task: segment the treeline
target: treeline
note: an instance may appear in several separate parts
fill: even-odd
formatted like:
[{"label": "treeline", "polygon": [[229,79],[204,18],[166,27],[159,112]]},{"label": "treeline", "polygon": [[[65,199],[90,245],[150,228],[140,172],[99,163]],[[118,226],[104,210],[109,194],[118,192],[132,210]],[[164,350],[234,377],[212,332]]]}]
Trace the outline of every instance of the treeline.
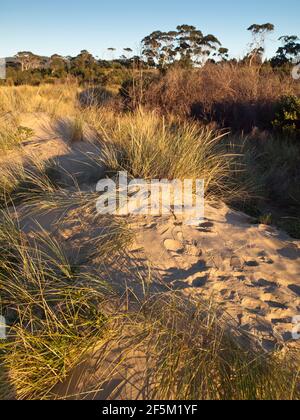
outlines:
[{"label": "treeline", "polygon": [[86,50],[81,51],[76,57],[65,57],[55,54],[50,57],[43,57],[28,51],[19,52],[16,56],[7,60],[7,78],[4,84],[19,85],[25,84],[36,85],[43,83],[65,82],[67,80],[73,80],[83,84],[94,84],[103,86],[112,85],[121,85],[131,77],[132,71],[146,70],[151,71],[155,69],[163,72],[173,67],[189,68],[202,67],[207,63],[216,64],[227,62],[236,64],[254,66],[268,66],[289,72],[292,65],[300,60],[300,39],[295,35],[279,37],[281,45],[273,58],[264,61],[265,46],[268,35],[274,31],[274,24],[268,23],[262,25],[252,24],[248,29],[252,36],[252,40],[245,57],[238,61],[234,58],[230,58],[230,51],[223,46],[218,38],[211,34],[205,34],[194,26],[188,25],[180,25],[173,31],[166,32],[156,31],[145,37],[141,42],[141,55],[134,55],[132,48],[124,48],[123,53],[119,58],[112,58],[116,50],[112,47],[107,49],[111,55],[111,59],[107,60],[99,59]]}]

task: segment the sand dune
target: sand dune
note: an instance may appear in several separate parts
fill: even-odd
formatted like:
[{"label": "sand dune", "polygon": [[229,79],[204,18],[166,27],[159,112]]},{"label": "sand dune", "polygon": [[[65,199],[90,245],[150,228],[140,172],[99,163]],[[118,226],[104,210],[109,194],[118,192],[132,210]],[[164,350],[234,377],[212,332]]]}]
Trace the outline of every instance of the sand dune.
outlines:
[{"label": "sand dune", "polygon": [[[266,348],[270,348],[277,342],[292,341],[291,332],[293,328],[292,319],[300,313],[300,241],[293,240],[286,234],[272,227],[263,225],[253,225],[251,218],[228,208],[225,204],[214,204],[206,204],[205,213],[206,220],[197,227],[187,226],[183,221],[173,216],[151,217],[131,217],[130,222],[136,238],[131,251],[133,259],[143,260],[145,265],[150,264],[165,284],[173,288],[182,290],[184,294],[212,297],[233,316],[241,327],[259,337]],[[95,162],[91,156],[98,154],[98,148],[80,142],[70,145],[54,131],[49,119],[40,115],[30,116],[26,114],[23,118],[23,124],[35,130],[35,137],[22,147],[22,159],[34,155],[42,159],[58,159],[58,165],[63,168],[64,180],[69,177],[65,174],[77,175],[84,188],[93,191],[98,174],[94,167],[94,182],[90,182],[89,176],[93,168],[91,162]],[[72,235],[88,240],[88,235],[80,235],[77,226],[74,230],[70,227],[59,234],[74,245]],[[51,229],[51,215],[38,221]],[[90,226],[91,236],[94,229]]]},{"label": "sand dune", "polygon": [[[244,214],[232,210],[222,203],[206,203],[205,218],[198,226],[187,226],[182,218],[171,215],[159,217],[130,217],[129,222],[135,236],[134,242],[128,250],[132,263],[146,270],[150,267],[162,286],[176,290],[180,290],[183,295],[204,298],[211,298],[227,312],[241,329],[253,335],[266,350],[271,350],[278,346],[298,346],[300,342],[293,340],[292,334],[294,317],[300,314],[300,241],[292,240],[287,234],[269,226],[253,224],[252,219]],[[98,168],[91,178],[85,174],[93,168],[91,155],[99,153],[92,145],[77,144],[70,145],[55,132],[47,135],[46,126],[50,127],[49,121],[39,117],[31,118],[24,116],[24,125],[35,128],[36,136],[21,148],[23,152],[9,155],[11,160],[26,159],[34,155],[43,160],[53,158],[58,159],[58,165],[64,168],[63,174],[69,173],[75,175],[83,190],[95,191],[95,178],[99,175]],[[54,212],[33,217],[22,217],[23,208],[21,204],[18,210],[25,231],[32,234],[37,228],[38,224],[58,237],[60,242],[71,252],[77,247],[83,251],[89,240],[97,234],[97,228],[87,222],[83,231],[83,224],[74,222],[57,227],[58,214]],[[107,393],[112,397],[137,396],[137,391],[130,385],[133,371],[137,369],[138,354],[133,354],[134,367],[125,371],[117,372],[102,393],[93,397],[102,398]],[[92,377],[86,377],[86,373],[97,363],[97,351],[83,367],[79,367],[73,375],[77,378],[75,386],[71,375],[71,380],[58,391],[63,394],[67,389],[75,393],[90,389],[97,380],[97,368]],[[116,273],[116,279],[111,279],[112,283],[122,286],[123,279]],[[142,364],[146,355],[140,355]],[[91,264],[97,264],[96,257]],[[122,393],[118,391],[121,383]]]}]

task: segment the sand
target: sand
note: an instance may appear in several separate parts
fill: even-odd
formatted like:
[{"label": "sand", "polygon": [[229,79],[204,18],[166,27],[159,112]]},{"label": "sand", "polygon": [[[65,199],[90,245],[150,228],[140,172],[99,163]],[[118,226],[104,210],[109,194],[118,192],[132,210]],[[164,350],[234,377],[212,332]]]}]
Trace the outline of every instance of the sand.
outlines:
[{"label": "sand", "polygon": [[251,219],[246,215],[233,211],[223,204],[216,206],[207,204],[205,213],[206,221],[197,227],[186,226],[173,217],[148,221],[145,226],[137,227],[136,245],[161,275],[162,279],[173,288],[181,290],[183,294],[208,298],[212,297],[237,321],[239,326],[260,338],[264,348],[272,347],[277,340],[292,341],[293,317],[300,314],[300,242],[293,240],[286,234],[268,226],[251,224]]}]

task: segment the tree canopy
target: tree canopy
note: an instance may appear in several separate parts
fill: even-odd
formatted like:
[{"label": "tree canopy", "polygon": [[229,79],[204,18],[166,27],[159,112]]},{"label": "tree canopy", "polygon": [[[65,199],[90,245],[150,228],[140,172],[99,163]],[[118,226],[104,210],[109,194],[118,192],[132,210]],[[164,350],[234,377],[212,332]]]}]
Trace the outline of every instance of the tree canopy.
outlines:
[{"label": "tree canopy", "polygon": [[220,41],[212,34],[205,35],[194,26],[184,24],[177,26],[176,30],[167,32],[155,31],[142,40],[143,48],[142,53],[149,66],[158,66],[163,68],[177,61],[186,65],[202,65],[210,56],[212,52],[217,50],[218,46],[221,46]]}]

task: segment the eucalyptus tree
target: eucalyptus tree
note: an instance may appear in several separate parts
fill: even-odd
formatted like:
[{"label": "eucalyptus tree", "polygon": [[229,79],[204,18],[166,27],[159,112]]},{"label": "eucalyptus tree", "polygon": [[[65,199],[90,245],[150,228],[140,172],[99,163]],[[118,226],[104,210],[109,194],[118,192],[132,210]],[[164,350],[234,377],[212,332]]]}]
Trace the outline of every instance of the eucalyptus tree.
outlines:
[{"label": "eucalyptus tree", "polygon": [[125,48],[123,48],[123,52],[124,50],[125,55],[129,55],[133,53],[133,50],[131,48],[127,47]]},{"label": "eucalyptus tree", "polygon": [[279,47],[274,58],[271,61],[272,65],[277,66],[281,66],[285,64],[300,61],[300,39],[295,35],[290,36],[286,35],[279,38],[279,42],[280,40],[283,46]]},{"label": "eucalyptus tree", "polygon": [[270,23],[260,24],[255,24],[251,25],[247,30],[251,32],[252,36],[252,41],[250,45],[250,52],[248,55],[250,67],[253,64],[254,60],[258,60],[262,61],[262,58],[265,51],[265,46],[268,35],[274,31],[275,27],[273,24]]},{"label": "eucalyptus tree", "polygon": [[189,25],[182,25],[177,27],[178,34],[177,37],[178,44],[177,51],[181,56],[181,60],[187,64],[191,63],[202,64],[209,58],[212,51],[216,50],[218,45],[221,46],[220,42],[215,36],[211,34],[205,36],[200,29],[199,31],[196,27]]},{"label": "eucalyptus tree", "polygon": [[115,58],[114,54],[116,50],[117,49],[113,47],[110,47],[106,49],[111,53],[111,60],[113,61]]},{"label": "eucalyptus tree", "polygon": [[93,56],[93,55],[86,50],[82,50],[76,57],[72,58],[71,63],[71,74],[82,79],[83,80],[90,80],[93,78],[97,65],[96,59]]},{"label": "eucalyptus tree", "polygon": [[28,70],[36,69],[40,67],[42,63],[42,57],[39,56],[29,51],[21,51],[23,52],[18,52],[15,56],[17,63],[21,66],[21,70],[22,72]]},{"label": "eucalyptus tree", "polygon": [[148,65],[163,68],[177,61],[179,61],[186,65],[203,64],[213,51],[217,51],[217,47],[221,45],[219,40],[213,35],[205,35],[194,26],[188,25],[179,25],[176,30],[167,32],[157,31],[153,32],[142,40],[143,49],[142,53],[146,60]]},{"label": "eucalyptus tree", "polygon": [[167,65],[172,64],[175,60],[177,55],[176,48],[176,42],[177,32],[175,31],[171,31],[167,32],[162,32],[160,37],[161,45],[161,50],[159,60],[161,67],[163,68]]},{"label": "eucalyptus tree", "polygon": [[51,56],[49,62],[49,66],[52,74],[60,77],[64,75],[67,71],[69,67],[69,60],[61,55],[55,54]]},{"label": "eucalyptus tree", "polygon": [[229,50],[228,48],[220,47],[213,55],[219,59],[221,61],[228,61],[229,57]]},{"label": "eucalyptus tree", "polygon": [[149,66],[153,66],[153,67],[159,64],[160,64],[161,58],[163,55],[163,50],[162,52],[163,44],[162,40],[163,34],[163,32],[159,31],[154,31],[149,35],[145,37],[142,41],[143,49],[142,48],[142,53],[146,59],[147,62]]}]

